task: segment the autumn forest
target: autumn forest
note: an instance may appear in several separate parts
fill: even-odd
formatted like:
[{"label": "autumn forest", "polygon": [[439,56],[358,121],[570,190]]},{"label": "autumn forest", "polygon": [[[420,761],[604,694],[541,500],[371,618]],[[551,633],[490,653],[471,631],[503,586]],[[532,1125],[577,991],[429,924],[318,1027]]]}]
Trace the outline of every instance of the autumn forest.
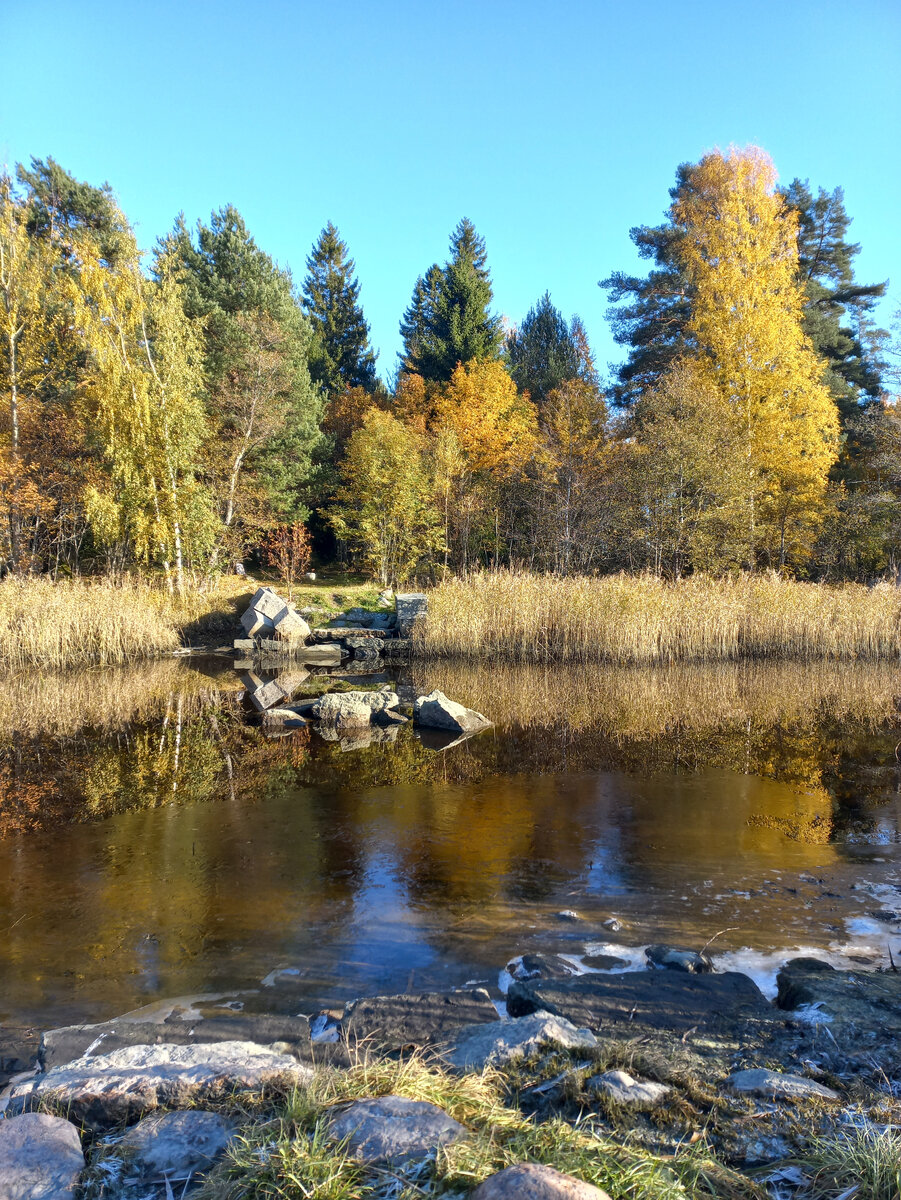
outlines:
[{"label": "autumn forest", "polygon": [[630,231],[646,274],[611,273],[597,293],[624,359],[608,369],[596,362],[582,319],[562,313],[547,292],[515,323],[495,311],[487,246],[469,219],[453,229],[445,262],[424,267],[400,321],[403,352],[378,375],[351,251],[331,222],[318,234],[299,280],[258,246],[238,210],[227,205],[191,227],[181,215],[148,254],[108,186],[80,182],[49,157],[0,177],[0,367],[4,379],[0,436],[0,560],[4,574],[120,575],[137,569],[185,589],[244,562],[258,563],[279,539],[305,562],[339,562],[383,583],[434,582],[448,574],[501,566],[566,575],[645,571],[666,579],[762,570],[815,580],[895,578],[901,569],[901,418],[892,400],[894,343],[872,314],[887,284],[858,280],[843,193],[800,180],[781,186],[766,152],[750,146],[679,165],[662,224]]}]

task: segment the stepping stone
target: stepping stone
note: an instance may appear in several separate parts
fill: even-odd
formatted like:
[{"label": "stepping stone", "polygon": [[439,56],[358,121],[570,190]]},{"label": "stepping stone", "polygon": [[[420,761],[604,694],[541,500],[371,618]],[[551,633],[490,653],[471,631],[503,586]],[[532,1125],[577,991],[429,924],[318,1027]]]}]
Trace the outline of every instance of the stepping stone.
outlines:
[{"label": "stepping stone", "polygon": [[374,1099],[356,1101],[331,1121],[329,1130],[337,1140],[348,1139],[348,1149],[353,1157],[364,1163],[385,1163],[398,1165],[429,1157],[437,1148],[467,1137],[467,1130],[439,1107],[430,1103],[390,1095]]}]

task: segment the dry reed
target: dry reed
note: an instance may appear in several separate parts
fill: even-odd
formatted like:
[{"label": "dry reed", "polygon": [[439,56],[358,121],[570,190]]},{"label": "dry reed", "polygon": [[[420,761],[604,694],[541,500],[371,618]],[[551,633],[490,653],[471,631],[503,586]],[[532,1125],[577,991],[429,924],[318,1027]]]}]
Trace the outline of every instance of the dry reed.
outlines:
[{"label": "dry reed", "polygon": [[89,664],[110,665],[134,662],[171,653],[181,645],[185,628],[208,617],[220,600],[215,593],[190,592],[179,598],[160,587],[139,581],[124,582],[68,580],[56,583],[46,578],[29,577],[24,579],[9,578],[0,585],[0,669],[10,672],[35,666],[57,669]]},{"label": "dry reed", "polygon": [[901,590],[885,584],[871,588],[855,584],[836,586],[789,581],[775,576],[744,576],[722,579],[692,577],[672,584],[652,576],[562,577],[499,572],[446,581],[430,593],[428,619],[416,633],[419,653],[426,656],[497,659],[519,662],[567,661],[648,664],[752,658],[827,658],[897,659],[901,650]]}]

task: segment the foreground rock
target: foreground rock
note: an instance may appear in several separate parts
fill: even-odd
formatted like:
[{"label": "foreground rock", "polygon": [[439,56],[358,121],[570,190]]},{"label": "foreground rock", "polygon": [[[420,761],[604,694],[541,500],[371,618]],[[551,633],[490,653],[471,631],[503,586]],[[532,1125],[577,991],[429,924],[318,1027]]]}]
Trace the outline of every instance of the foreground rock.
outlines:
[{"label": "foreground rock", "polygon": [[757,987],[747,976],[733,972],[709,975],[697,975],[673,971],[626,972],[609,976],[596,974],[565,980],[514,981],[508,991],[507,1005],[510,1016],[522,1016],[542,1009],[564,1017],[577,1025],[603,1032],[608,1037],[633,1037],[643,1030],[681,1032],[738,1032],[745,1021],[772,1023],[777,1016]]},{"label": "foreground rock", "polygon": [[484,988],[470,990],[376,997],[356,1000],[347,1005],[341,1023],[341,1034],[350,1045],[368,1042],[390,1049],[398,1049],[409,1045],[424,1046],[436,1042],[448,1043],[450,1035],[466,1025],[497,1021],[497,1010]]},{"label": "foreground rock", "polygon": [[379,691],[353,691],[342,693],[328,693],[317,700],[312,706],[311,711],[314,717],[324,723],[368,724],[375,713],[396,709],[400,700],[394,691]]},{"label": "foreground rock", "polygon": [[814,1081],[800,1076],[762,1069],[739,1070],[728,1077],[724,1085],[728,1090],[741,1094],[769,1099],[779,1099],[800,1100],[817,1099],[831,1101],[837,1101],[841,1098],[837,1092]]},{"label": "foreground rock", "polygon": [[125,1134],[116,1149],[126,1151],[131,1173],[146,1176],[169,1175],[170,1182],[185,1180],[197,1171],[207,1171],[222,1154],[238,1127],[236,1122],[218,1113],[199,1110],[189,1110],[153,1115],[142,1120]]},{"label": "foreground rock", "polygon": [[396,1166],[425,1158],[435,1153],[436,1149],[467,1137],[467,1130],[439,1107],[429,1103],[391,1095],[354,1102],[330,1123],[330,1133],[339,1140],[348,1139],[348,1150],[353,1157],[367,1164],[384,1163]]},{"label": "foreground rock", "polygon": [[596,1187],[547,1166],[529,1163],[512,1166],[487,1179],[470,1194],[470,1200],[610,1200],[609,1194]]},{"label": "foreground rock", "polygon": [[637,1079],[623,1070],[613,1070],[590,1078],[586,1083],[586,1089],[607,1096],[620,1104],[631,1105],[656,1105],[664,1101],[672,1092],[672,1088],[658,1082]]},{"label": "foreground rock", "polygon": [[64,1108],[73,1119],[98,1130],[118,1123],[129,1123],[159,1107],[191,1107],[209,1099],[239,1089],[256,1088],[275,1079],[302,1085],[313,1077],[311,1069],[299,1064],[294,1057],[247,1042],[223,1042],[214,1044],[183,1046],[171,1044],[129,1046],[105,1055],[83,1057],[13,1089],[13,1103],[29,1109],[50,1098]]},{"label": "foreground rock", "polygon": [[237,1012],[213,1016],[195,1015],[189,1020],[139,1021],[118,1018],[104,1023],[61,1027],[43,1033],[38,1055],[39,1061],[45,1072],[84,1057],[95,1057],[131,1046],[176,1045],[200,1045],[227,1042],[250,1042],[267,1047],[279,1042],[281,1051],[309,1064],[312,1060],[309,1018]]},{"label": "foreground rock", "polygon": [[85,1161],[77,1128],[67,1120],[41,1113],[27,1113],[0,1121],[0,1200],[72,1200],[77,1179],[84,1167]]},{"label": "foreground rock", "polygon": [[428,695],[417,697],[414,706],[414,720],[418,725],[429,728],[446,730],[458,733],[472,733],[490,727],[492,723],[483,715],[448,699],[442,692],[435,690]]},{"label": "foreground rock", "polygon": [[505,1021],[497,1021],[463,1027],[454,1038],[454,1044],[444,1057],[448,1066],[457,1072],[480,1071],[488,1064],[502,1064],[518,1058],[529,1057],[550,1046],[568,1049],[588,1050],[598,1045],[596,1037],[588,1029],[577,1029],[571,1022],[543,1011],[527,1016]]}]

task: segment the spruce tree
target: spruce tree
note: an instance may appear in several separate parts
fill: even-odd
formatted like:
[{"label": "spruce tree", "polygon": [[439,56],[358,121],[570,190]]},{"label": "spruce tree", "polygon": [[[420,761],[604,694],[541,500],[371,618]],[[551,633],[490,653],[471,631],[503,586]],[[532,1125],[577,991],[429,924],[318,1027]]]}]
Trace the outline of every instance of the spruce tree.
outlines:
[{"label": "spruce tree", "polygon": [[528,391],[534,404],[543,405],[552,391],[566,381],[586,378],[587,374],[592,374],[590,365],[585,362],[580,344],[585,334],[577,318],[568,326],[562,314],[552,303],[548,292],[529,311],[519,329],[513,330],[507,339],[506,347],[511,375],[520,391]]},{"label": "spruce tree", "polygon": [[412,299],[401,324],[404,349],[400,357],[403,369],[414,372],[431,381],[448,382],[459,363],[498,359],[502,338],[500,318],[490,313],[492,290],[484,240],[478,234],[472,222],[463,218],[450,238],[450,257],[443,270],[435,266],[417,280]]},{"label": "spruce tree", "polygon": [[312,325],[314,338],[310,361],[311,375],[314,381],[320,383],[328,394],[334,394],[348,388],[362,387],[370,391],[376,386],[375,355],[369,344],[369,327],[359,303],[360,285],[354,274],[355,265],[335,226],[330,221],[323,230],[306,261],[307,273],[303,286],[304,307]]}]

